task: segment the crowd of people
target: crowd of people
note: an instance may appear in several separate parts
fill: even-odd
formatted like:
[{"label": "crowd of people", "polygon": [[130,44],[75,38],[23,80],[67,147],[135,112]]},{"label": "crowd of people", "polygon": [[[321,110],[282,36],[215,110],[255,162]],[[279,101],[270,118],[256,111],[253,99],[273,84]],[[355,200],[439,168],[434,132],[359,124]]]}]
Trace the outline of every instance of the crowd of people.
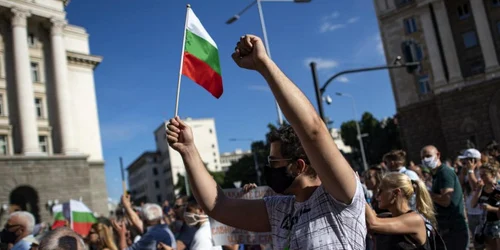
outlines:
[{"label": "crowd of people", "polygon": [[[406,163],[406,153],[401,150],[388,151],[379,164],[358,175],[351,167],[335,144],[325,124],[307,98],[267,55],[261,39],[252,35],[241,36],[232,57],[239,67],[257,71],[264,77],[289,123],[269,135],[270,150],[265,173],[267,184],[277,195],[254,200],[238,199],[227,197],[208,172],[195,145],[191,128],[178,117],[172,118],[167,126],[167,138],[169,145],[182,155],[193,197],[179,197],[171,207],[167,201],[162,206],[146,203],[139,207],[132,206],[129,195],[122,196],[121,203],[123,213],[111,220],[101,218],[92,226],[88,235],[81,237],[67,227],[36,233],[33,216],[26,212],[11,213],[1,235],[1,242],[8,244],[9,249],[38,249],[43,250],[66,249],[179,249],[261,249],[262,246],[233,245],[229,246],[214,246],[208,217],[233,227],[255,232],[271,232],[272,238],[271,249],[338,249],[357,250],[412,249],[435,250],[439,249],[462,250],[472,246],[477,249],[500,249],[500,196],[499,145],[492,142],[481,152],[473,148],[462,150],[455,161],[443,161],[439,149],[432,145],[424,146],[421,151],[421,164]],[[248,185],[243,188],[247,191],[256,185]]]}]

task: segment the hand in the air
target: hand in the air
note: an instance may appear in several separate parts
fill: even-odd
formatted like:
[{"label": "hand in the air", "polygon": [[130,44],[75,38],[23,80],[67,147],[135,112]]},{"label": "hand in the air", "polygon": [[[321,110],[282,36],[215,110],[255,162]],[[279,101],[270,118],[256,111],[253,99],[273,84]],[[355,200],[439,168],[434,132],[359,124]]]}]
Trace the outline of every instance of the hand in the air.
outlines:
[{"label": "hand in the air", "polygon": [[250,184],[245,184],[242,188],[244,193],[247,193],[252,190],[258,187],[257,186],[255,183],[248,183]]},{"label": "hand in the air", "polygon": [[252,70],[256,70],[260,64],[262,64],[268,57],[265,47],[262,41],[259,37],[252,35],[246,35],[242,36],[236,46],[235,51],[232,55],[232,57],[235,62],[239,67],[248,69]]},{"label": "hand in the air", "polygon": [[174,118],[170,119],[169,123],[167,126],[167,139],[170,146],[175,150],[179,152],[183,152],[184,151],[191,146],[194,145],[193,135],[190,127],[182,121],[178,116]]}]

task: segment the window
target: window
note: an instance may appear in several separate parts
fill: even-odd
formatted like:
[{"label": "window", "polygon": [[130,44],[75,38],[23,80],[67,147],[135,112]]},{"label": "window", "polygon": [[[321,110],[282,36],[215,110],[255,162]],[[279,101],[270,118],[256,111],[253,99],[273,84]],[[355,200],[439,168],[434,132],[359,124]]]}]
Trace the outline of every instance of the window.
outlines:
[{"label": "window", "polygon": [[33,33],[29,33],[28,36],[28,44],[30,47],[34,47],[36,43],[36,41],[35,37]]},{"label": "window", "polygon": [[44,116],[43,113],[43,100],[40,98],[35,98],[35,104],[36,114],[38,118],[42,118]]},{"label": "window", "polygon": [[5,115],[4,110],[3,95],[0,94],[0,116],[4,116]]},{"label": "window", "polygon": [[158,175],[158,171],[156,167],[153,168],[153,173],[155,176]]},{"label": "window", "polygon": [[429,80],[428,76],[421,76],[419,80],[419,89],[421,94],[426,94],[430,92],[430,89]]},{"label": "window", "polygon": [[7,155],[8,151],[8,147],[6,146],[8,146],[7,137],[6,135],[0,135],[0,155]]},{"label": "window", "polygon": [[162,202],[162,198],[161,195],[157,195],[157,202],[160,203]]},{"label": "window", "polygon": [[212,148],[215,148],[215,144],[212,144]]},{"label": "window", "polygon": [[48,140],[47,136],[39,136],[39,145],[40,151],[44,153],[48,153]]},{"label": "window", "polygon": [[[406,62],[417,62],[422,60],[423,58],[423,53],[421,47],[416,43],[412,41],[406,41],[402,43],[402,51]],[[412,67],[408,67],[407,69],[409,73],[411,73],[416,70],[418,70],[421,68],[418,66],[414,66]]]},{"label": "window", "polygon": [[469,17],[470,17],[469,5],[466,3],[462,5],[459,5],[457,8],[457,10],[458,16],[460,20],[463,20],[468,18]]},{"label": "window", "polygon": [[37,83],[35,82],[40,82],[40,73],[39,64],[35,62],[31,62],[31,68],[32,82]]},{"label": "window", "polygon": [[477,37],[475,31],[471,31],[467,32],[462,34],[462,35],[464,42],[465,49],[466,48],[472,48],[478,45]]},{"label": "window", "polygon": [[500,0],[492,0],[492,5],[495,7],[500,7]]},{"label": "window", "polygon": [[158,181],[155,181],[155,188],[158,189],[160,188],[160,185]]},{"label": "window", "polygon": [[417,26],[415,18],[411,17],[413,18],[404,19],[404,25],[406,34],[410,34],[416,32],[417,30]]},{"label": "window", "polygon": [[213,132],[213,130],[211,129],[209,129],[209,133],[212,134]]}]

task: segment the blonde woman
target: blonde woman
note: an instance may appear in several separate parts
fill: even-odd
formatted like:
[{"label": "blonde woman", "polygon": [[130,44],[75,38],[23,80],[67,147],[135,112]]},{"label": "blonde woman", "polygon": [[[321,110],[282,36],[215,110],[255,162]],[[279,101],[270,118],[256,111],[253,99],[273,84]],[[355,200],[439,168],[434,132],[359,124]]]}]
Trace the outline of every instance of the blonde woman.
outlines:
[{"label": "blonde woman", "polygon": [[117,246],[116,246],[114,238],[112,229],[104,224],[102,223],[94,223],[91,228],[90,232],[89,233],[89,250],[99,249],[100,250],[118,250]]},{"label": "blonde woman", "polygon": [[[389,173],[384,176],[381,183],[377,197],[379,208],[389,210],[391,217],[383,218],[379,218],[373,209],[367,203],[366,208],[366,219],[368,230],[374,235],[376,248],[378,250],[388,249],[395,250],[404,249],[429,250],[434,249],[434,238],[429,237],[435,234],[436,222],[433,204],[425,185],[421,180],[411,180],[407,175],[399,173]],[[416,211],[412,211],[408,203],[413,194],[416,194]]]}]

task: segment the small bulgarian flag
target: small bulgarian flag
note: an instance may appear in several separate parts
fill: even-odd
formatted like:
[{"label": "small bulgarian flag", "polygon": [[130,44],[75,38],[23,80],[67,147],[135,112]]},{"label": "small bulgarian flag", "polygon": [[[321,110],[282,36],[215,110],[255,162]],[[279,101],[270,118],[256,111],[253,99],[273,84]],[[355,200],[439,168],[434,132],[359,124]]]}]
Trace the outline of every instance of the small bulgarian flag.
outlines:
[{"label": "small bulgarian flag", "polygon": [[222,95],[223,91],[220,63],[217,45],[208,33],[192,10],[188,4],[187,10],[184,48],[182,70],[182,74],[188,77],[211,93],[214,97],[218,98]]},{"label": "small bulgarian flag", "polygon": [[75,232],[84,237],[87,236],[91,228],[92,224],[96,222],[96,218],[94,216],[92,212],[86,205],[81,202],[73,200],[71,200],[63,204],[60,204],[53,207],[54,221],[52,228],[53,229],[64,226],[67,226],[74,230]]}]

